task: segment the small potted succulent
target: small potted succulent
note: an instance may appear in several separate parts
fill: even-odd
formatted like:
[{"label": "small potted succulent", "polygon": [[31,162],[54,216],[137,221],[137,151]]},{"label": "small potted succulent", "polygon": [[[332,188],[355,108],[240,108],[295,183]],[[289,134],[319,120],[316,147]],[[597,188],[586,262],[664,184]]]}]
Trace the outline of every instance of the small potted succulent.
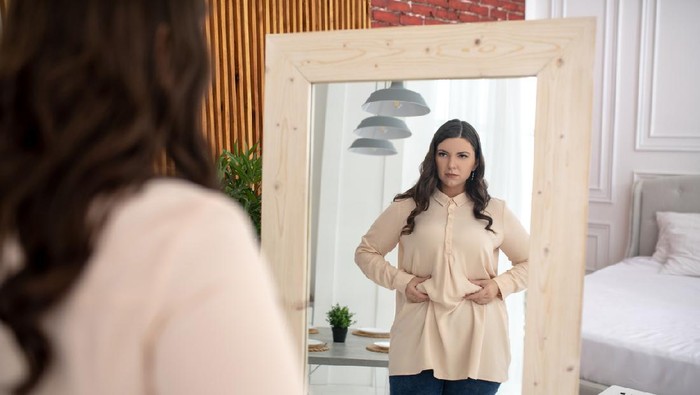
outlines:
[{"label": "small potted succulent", "polygon": [[326,320],[331,325],[333,336],[333,342],[345,342],[345,340],[349,326],[356,322],[352,320],[354,313],[350,312],[347,306],[341,306],[337,303],[326,313],[327,317]]}]

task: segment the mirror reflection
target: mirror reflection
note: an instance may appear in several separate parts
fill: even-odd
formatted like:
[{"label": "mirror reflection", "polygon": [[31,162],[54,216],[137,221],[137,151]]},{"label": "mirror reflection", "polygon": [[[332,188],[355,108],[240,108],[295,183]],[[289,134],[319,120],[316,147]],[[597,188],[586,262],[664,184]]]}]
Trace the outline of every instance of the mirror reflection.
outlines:
[{"label": "mirror reflection", "polygon": [[[354,262],[355,251],[362,237],[381,213],[389,206],[394,196],[407,190],[418,181],[420,163],[424,159],[434,133],[447,120],[456,118],[468,121],[479,134],[486,166],[484,175],[490,196],[504,200],[525,228],[529,230],[532,177],[536,78],[512,79],[407,81],[403,84],[406,88],[421,94],[431,111],[426,115],[400,118],[411,132],[409,137],[391,140],[397,154],[385,156],[364,155],[348,149],[360,137],[354,131],[364,120],[374,115],[363,110],[362,106],[373,92],[390,87],[391,81],[355,83],[320,84],[314,85],[314,99],[311,176],[310,293],[309,325],[316,328],[327,327],[326,312],[335,304],[346,305],[355,315],[351,331],[364,328],[388,330],[395,319],[395,292],[376,285],[365,276]],[[319,362],[309,368],[312,393],[328,393],[341,385],[343,393],[366,393],[369,388],[381,393],[388,388],[387,369],[351,363],[346,366],[329,366]],[[499,389],[499,394],[520,393],[524,328],[524,292],[508,295],[505,301],[507,306],[512,361],[508,373],[508,380]],[[498,266],[499,274],[511,268],[508,258],[501,255]],[[395,248],[385,258],[395,266],[398,259]],[[368,344],[380,339],[362,339]]]}]

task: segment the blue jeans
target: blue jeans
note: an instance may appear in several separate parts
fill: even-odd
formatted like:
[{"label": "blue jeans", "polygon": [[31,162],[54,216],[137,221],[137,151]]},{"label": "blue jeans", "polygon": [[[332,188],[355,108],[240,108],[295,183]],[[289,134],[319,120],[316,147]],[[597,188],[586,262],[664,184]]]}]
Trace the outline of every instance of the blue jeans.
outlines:
[{"label": "blue jeans", "polygon": [[468,378],[464,380],[444,380],[435,378],[433,374],[433,370],[425,370],[418,374],[410,375],[390,376],[390,395],[495,395],[501,383]]}]

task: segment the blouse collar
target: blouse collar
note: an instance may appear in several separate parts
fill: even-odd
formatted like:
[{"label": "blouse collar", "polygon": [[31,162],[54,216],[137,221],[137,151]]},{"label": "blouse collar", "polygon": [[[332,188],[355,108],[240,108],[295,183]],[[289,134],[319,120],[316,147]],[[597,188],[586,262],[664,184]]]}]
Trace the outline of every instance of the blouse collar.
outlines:
[{"label": "blouse collar", "polygon": [[455,201],[454,202],[459,208],[469,201],[469,199],[464,191],[456,196],[452,198],[449,197],[437,188],[436,189],[432,196],[441,206],[447,206],[450,201]]}]

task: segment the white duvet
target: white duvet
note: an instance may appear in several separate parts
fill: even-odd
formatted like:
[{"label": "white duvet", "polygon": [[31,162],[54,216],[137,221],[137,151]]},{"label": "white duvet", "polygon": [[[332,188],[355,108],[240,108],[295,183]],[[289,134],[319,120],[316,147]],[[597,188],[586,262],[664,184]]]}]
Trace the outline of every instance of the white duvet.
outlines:
[{"label": "white duvet", "polygon": [[700,395],[700,277],[680,276],[660,274],[661,264],[648,257],[634,257],[585,276],[582,328],[581,378],[603,384],[623,386],[660,395]]}]

